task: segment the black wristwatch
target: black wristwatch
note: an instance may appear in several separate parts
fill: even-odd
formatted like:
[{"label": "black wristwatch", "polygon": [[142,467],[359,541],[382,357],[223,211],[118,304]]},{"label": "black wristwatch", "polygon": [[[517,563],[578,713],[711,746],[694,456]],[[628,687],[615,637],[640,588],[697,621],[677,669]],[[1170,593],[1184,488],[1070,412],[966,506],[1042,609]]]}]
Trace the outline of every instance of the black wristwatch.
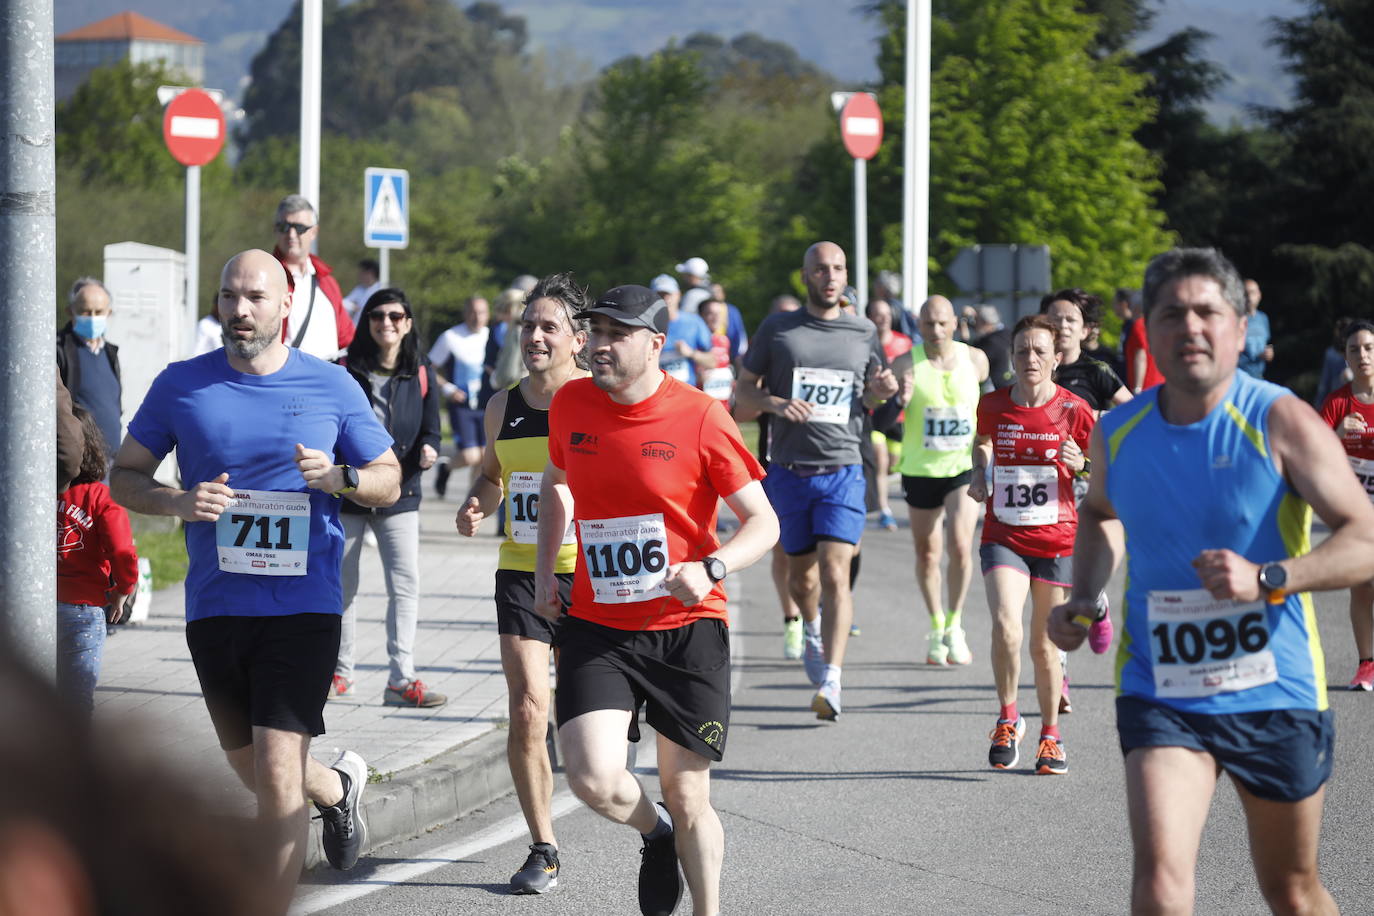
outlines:
[{"label": "black wristwatch", "polygon": [[344,486],[334,494],[340,496],[352,493],[358,489],[359,483],[359,476],[356,468],[345,464],[339,465],[344,479]]},{"label": "black wristwatch", "polygon": [[722,581],[727,575],[727,569],[724,563],[716,557],[708,556],[701,560],[704,566],[709,579],[714,583]]},{"label": "black wristwatch", "polygon": [[1267,601],[1272,604],[1277,604],[1282,602],[1286,596],[1285,588],[1288,578],[1286,570],[1277,562],[1262,565],[1258,573],[1258,583]]}]

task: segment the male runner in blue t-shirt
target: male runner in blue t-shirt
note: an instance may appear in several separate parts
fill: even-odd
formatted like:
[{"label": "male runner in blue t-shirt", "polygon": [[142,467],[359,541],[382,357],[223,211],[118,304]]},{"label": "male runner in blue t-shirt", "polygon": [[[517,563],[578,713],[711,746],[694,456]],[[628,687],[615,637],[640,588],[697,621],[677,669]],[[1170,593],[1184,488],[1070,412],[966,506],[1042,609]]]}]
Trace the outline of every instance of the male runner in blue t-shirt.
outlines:
[{"label": "male runner in blue t-shirt", "polygon": [[[1247,330],[1241,278],[1226,259],[1213,249],[1178,249],[1154,258],[1145,274],[1144,297],[1149,346],[1167,381],[1109,412],[1092,433],[1090,490],[1080,510],[1071,600],[1052,611],[1049,635],[1064,650],[1077,649],[1098,612],[1096,598],[1124,554],[1129,553],[1129,575],[1117,665],[1117,722],[1125,762],[1128,810],[1134,849],[1132,912],[1192,912],[1197,852],[1219,773],[1232,777],[1244,810],[1259,887],[1274,912],[1335,913],[1337,909],[1317,874],[1317,854],[1324,788],[1331,771],[1334,736],[1311,591],[1348,588],[1374,576],[1374,510],[1347,464],[1340,442],[1310,406],[1285,389],[1236,371]],[[1332,533],[1315,551],[1309,545],[1311,511],[1315,510]]]},{"label": "male runner in blue t-shirt", "polygon": [[[337,656],[342,608],[340,566],[344,538],[337,510],[341,494],[364,506],[388,506],[399,497],[399,467],[390,440],[361,391],[343,369],[285,346],[280,328],[292,305],[285,271],[271,254],[253,249],[233,257],[223,270],[217,303],[226,347],[163,369],[131,423],[110,478],[115,499],[132,511],[183,519],[189,560],[186,588],[187,640],[210,715],[231,766],[258,798],[260,823],[276,847],[276,882],[287,897],[300,871],[308,822],[304,797],[312,799],[323,815],[325,856],[336,869],[355,864],[366,836],[358,802],[368,774],[360,756],[346,751],[331,770],[308,756],[310,738],[324,732],[322,713]],[[175,447],[183,489],[158,483],[153,477],[162,459]]]}]

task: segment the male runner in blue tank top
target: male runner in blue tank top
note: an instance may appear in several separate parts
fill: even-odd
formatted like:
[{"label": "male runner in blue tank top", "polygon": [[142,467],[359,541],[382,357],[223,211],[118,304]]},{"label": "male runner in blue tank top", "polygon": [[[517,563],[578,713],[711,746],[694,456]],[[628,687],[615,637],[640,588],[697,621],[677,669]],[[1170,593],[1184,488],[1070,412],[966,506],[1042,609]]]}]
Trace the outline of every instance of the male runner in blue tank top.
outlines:
[{"label": "male runner in blue tank top", "polygon": [[[1324,785],[1330,774],[1334,735],[1311,591],[1347,588],[1374,575],[1374,511],[1345,460],[1339,441],[1311,408],[1285,389],[1235,371],[1247,332],[1242,281],[1232,264],[1213,249],[1178,249],[1156,257],[1145,271],[1145,313],[1150,347],[1167,381],[1105,415],[1091,437],[1091,487],[1080,511],[1071,599],[1051,614],[1050,637],[1066,651],[1079,647],[1096,612],[1095,600],[1129,545],[1129,575],[1116,669],[1118,729],[1125,760],[1128,809],[1134,848],[1133,912],[1192,913],[1197,852],[1220,770],[1231,776],[1243,805],[1260,890],[1275,912],[1337,913],[1336,905],[1318,878],[1317,854]],[[1315,551],[1308,542],[1313,509],[1333,532]]]}]

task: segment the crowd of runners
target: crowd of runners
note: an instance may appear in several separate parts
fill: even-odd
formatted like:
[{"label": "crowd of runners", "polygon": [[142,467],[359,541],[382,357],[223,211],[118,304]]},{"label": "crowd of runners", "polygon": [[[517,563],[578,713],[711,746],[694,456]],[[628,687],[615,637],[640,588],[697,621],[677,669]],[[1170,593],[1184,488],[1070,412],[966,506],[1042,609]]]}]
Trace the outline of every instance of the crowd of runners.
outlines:
[{"label": "crowd of runners", "polygon": [[[1174,249],[1149,262],[1140,299],[1149,357],[1164,383],[1131,386],[1087,349],[1102,324],[1102,302],[1079,288],[1056,291],[1008,330],[937,295],[911,311],[892,299],[856,303],[843,249],[821,240],[801,256],[802,300],[782,295],[752,336],[698,257],[648,282],[590,294],[567,272],[536,279],[509,303],[507,340],[487,348],[485,301],[468,303],[465,333],[447,334],[431,371],[403,340],[413,317],[403,293],[381,289],[363,306],[382,356],[351,376],[283,340],[294,284],[277,259],[262,250],[239,253],[224,267],[217,300],[224,347],[164,369],[132,421],[110,478],[115,499],[134,511],[178,516],[187,523],[187,638],[216,733],[235,772],[256,795],[283,896],[289,896],[304,853],[307,797],[322,815],[328,863],[350,869],[365,844],[365,762],[349,751],[328,767],[309,756],[310,738],[322,734],[327,696],[353,688],[340,666],[340,617],[358,583],[340,573],[363,528],[341,520],[341,504],[389,539],[385,513],[435,460],[433,421],[399,441],[389,417],[398,402],[391,376],[413,377],[415,402],[455,404],[456,461],[473,469],[454,524],[468,538],[498,514],[502,541],[492,594],[510,700],[509,764],[532,843],[511,891],[540,894],[557,886],[561,856],[550,809],[554,778],[544,740],[551,706],[569,787],[592,810],[641,834],[640,912],[671,914],[689,887],[696,914],[717,913],[725,839],[710,797],[710,765],[722,759],[730,729],[730,634],[724,579],[771,554],[782,614],[782,653],[814,687],[809,709],[822,720],[842,720],[845,649],[858,628],[852,594],[865,530],[897,527],[886,502],[887,470],[899,471],[913,539],[915,580],[930,624],[915,662],[967,666],[984,650],[990,663],[988,766],[1003,771],[1020,763],[1027,722],[1017,708],[1022,646],[1028,646],[1041,725],[1030,766],[1045,776],[1070,772],[1061,716],[1071,710],[1066,655],[1085,641],[1100,655],[1117,643],[1117,717],[1135,862],[1131,907],[1138,912],[1190,912],[1197,845],[1220,771],[1232,777],[1244,807],[1259,887],[1275,912],[1335,912],[1315,870],[1322,801],[1334,736],[1310,591],[1349,588],[1360,690],[1374,685],[1374,324],[1355,322],[1342,340],[1353,378],[1315,411],[1281,387],[1238,372],[1249,312],[1236,269],[1214,250]],[[386,703],[427,706],[409,651],[415,622],[403,612],[390,631],[393,666]],[[975,541],[993,624],[990,645],[970,646],[963,627]],[[656,733],[659,793],[650,793],[626,762],[643,721]],[[519,364],[501,385],[457,367],[462,352],[488,360],[507,350]],[[1129,557],[1130,581],[1114,612],[1105,593],[1113,571]],[[175,449],[182,485],[159,483],[154,474]],[[1314,510],[1332,533],[1314,549],[1308,532]],[[757,455],[746,444],[740,423],[760,420]],[[970,319],[988,330],[978,347],[962,341]]]}]

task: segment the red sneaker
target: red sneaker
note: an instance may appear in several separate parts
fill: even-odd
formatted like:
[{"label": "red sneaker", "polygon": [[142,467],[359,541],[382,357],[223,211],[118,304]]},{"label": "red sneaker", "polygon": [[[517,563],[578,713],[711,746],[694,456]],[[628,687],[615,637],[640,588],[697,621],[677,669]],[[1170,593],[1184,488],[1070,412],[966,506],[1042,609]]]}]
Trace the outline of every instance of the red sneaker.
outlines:
[{"label": "red sneaker", "polygon": [[394,688],[388,685],[385,689],[383,699],[383,705],[390,706],[400,706],[418,708],[430,708],[444,705],[447,701],[446,695],[429,690],[420,679],[411,680],[404,688]]},{"label": "red sneaker", "polygon": [[352,695],[353,691],[353,681],[339,674],[334,674],[328,692],[328,697],[332,698],[342,696]]},{"label": "red sneaker", "polygon": [[1370,691],[1374,689],[1374,662],[1368,661],[1361,661],[1358,666],[1356,674],[1350,684],[1350,690]]}]

